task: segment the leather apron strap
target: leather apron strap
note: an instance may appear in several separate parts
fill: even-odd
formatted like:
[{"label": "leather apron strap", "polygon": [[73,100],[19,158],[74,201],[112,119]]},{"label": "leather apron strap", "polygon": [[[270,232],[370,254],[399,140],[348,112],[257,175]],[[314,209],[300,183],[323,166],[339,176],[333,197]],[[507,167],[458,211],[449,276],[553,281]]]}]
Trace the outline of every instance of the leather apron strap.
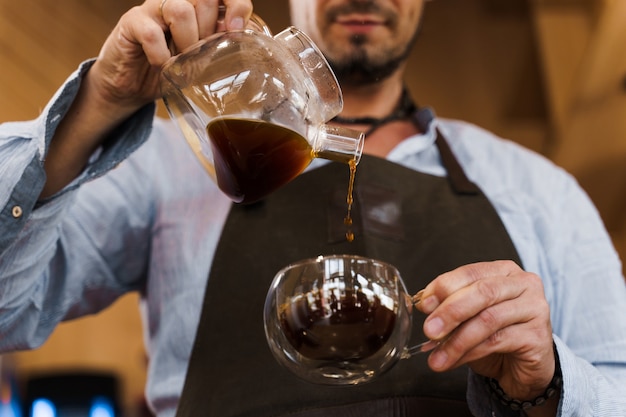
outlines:
[{"label": "leather apron strap", "polygon": [[[261,202],[250,206],[233,205],[222,234],[208,282],[200,321],[178,410],[177,417],[220,416],[290,416],[307,417],[330,416],[470,416],[465,400],[467,379],[466,367],[445,373],[434,373],[428,368],[424,354],[400,362],[380,378],[359,386],[339,387],[314,385],[300,380],[275,362],[265,339],[263,323],[263,308],[266,294],[275,273],[288,263],[322,254],[345,253],[367,256],[389,262],[398,268],[410,293],[416,292],[438,275],[464,264],[497,259],[521,261],[499,217],[487,199],[477,187],[456,191],[454,180],[420,173],[382,159],[364,156],[359,164],[355,186],[354,223],[355,241],[350,243],[344,240],[348,170],[344,164],[331,163],[303,174]],[[414,313],[413,343],[423,339],[421,328],[423,317]]]}]

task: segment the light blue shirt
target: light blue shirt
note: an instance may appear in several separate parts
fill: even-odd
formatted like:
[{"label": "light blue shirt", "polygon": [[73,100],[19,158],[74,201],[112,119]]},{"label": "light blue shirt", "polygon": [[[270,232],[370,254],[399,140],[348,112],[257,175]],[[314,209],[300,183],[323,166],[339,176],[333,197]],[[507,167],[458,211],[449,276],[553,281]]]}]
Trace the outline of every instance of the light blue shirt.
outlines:
[{"label": "light blue shirt", "polygon": [[[89,67],[89,61],[68,79],[37,120],[0,124],[0,350],[4,352],[40,346],[61,320],[100,311],[127,291],[141,291],[149,359],[147,398],[159,416],[173,416],[183,385],[188,360],[200,314],[202,298],[212,259],[230,203],[208,177],[172,122],[153,118],[154,106],[145,107],[115,132],[115,141],[98,151],[82,175],[55,197],[39,205],[36,201],[45,179],[42,163],[49,141],[75,95],[82,76]],[[525,269],[539,275],[543,280],[564,379],[559,412],[562,416],[626,416],[626,288],[617,254],[594,206],[572,177],[542,157],[469,124],[453,120],[435,119],[426,133],[408,138],[391,151],[387,159],[420,171],[441,176],[446,174],[434,142],[434,127],[439,126],[468,176],[482,188],[500,215],[520,255]],[[482,379],[471,374],[468,396],[472,409],[479,416],[514,415],[491,400]]]}]

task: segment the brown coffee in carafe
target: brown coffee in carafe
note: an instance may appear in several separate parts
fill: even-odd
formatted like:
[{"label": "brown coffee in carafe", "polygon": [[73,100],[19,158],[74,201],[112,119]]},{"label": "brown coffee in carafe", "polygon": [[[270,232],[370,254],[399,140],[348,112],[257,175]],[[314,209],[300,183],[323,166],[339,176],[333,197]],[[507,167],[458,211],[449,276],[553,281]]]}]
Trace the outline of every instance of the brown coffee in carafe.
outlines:
[{"label": "brown coffee in carafe", "polygon": [[[285,127],[260,120],[221,117],[212,120],[206,127],[212,149],[217,183],[221,190],[235,202],[244,203],[251,203],[256,201],[289,182],[301,173],[317,155],[305,138],[294,131]],[[353,239],[351,211],[353,202],[352,196],[357,164],[356,158],[349,161],[350,173],[347,197],[347,214],[343,222],[347,225],[346,238],[351,243]],[[327,156],[332,160],[332,155]]]},{"label": "brown coffee in carafe", "polygon": [[266,121],[237,118],[216,118],[207,125],[207,132],[211,142],[218,187],[235,202],[244,203],[255,202],[290,181],[302,172],[314,157],[313,151],[307,140],[293,130]]}]

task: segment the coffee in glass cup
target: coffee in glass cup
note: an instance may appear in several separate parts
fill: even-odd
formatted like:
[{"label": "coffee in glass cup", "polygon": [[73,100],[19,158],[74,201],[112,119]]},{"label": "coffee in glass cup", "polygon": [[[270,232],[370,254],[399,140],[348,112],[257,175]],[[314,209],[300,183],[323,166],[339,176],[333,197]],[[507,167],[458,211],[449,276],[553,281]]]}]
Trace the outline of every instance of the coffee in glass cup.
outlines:
[{"label": "coffee in glass cup", "polygon": [[392,265],[378,260],[352,255],[330,255],[298,261],[285,267],[277,273],[267,294],[264,311],[265,330],[268,343],[273,354],[277,361],[298,376],[310,382],[337,385],[356,384],[368,381],[390,369],[399,359],[411,357],[413,353],[425,351],[437,344],[429,341],[416,346],[408,347],[411,332],[413,303],[397,269]]}]

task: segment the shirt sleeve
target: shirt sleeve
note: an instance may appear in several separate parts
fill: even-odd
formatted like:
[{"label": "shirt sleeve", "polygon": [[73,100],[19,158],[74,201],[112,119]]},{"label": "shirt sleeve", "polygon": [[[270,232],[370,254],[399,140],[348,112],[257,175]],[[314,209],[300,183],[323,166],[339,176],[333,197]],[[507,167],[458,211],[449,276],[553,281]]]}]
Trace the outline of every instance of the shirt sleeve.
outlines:
[{"label": "shirt sleeve", "polygon": [[537,220],[541,244],[538,248],[545,257],[547,266],[543,279],[547,298],[550,305],[552,326],[563,375],[563,386],[559,412],[561,416],[590,416],[613,417],[626,415],[626,319],[626,289],[621,262],[598,212],[590,198],[569,174],[562,173],[553,180],[542,179],[549,185],[545,191],[561,198],[547,199],[542,207],[537,207],[537,211],[545,213],[542,220]]},{"label": "shirt sleeve", "polygon": [[[589,416],[614,417],[626,415],[626,315],[626,289],[621,264],[600,217],[590,200],[568,174],[543,175],[546,191],[556,197],[551,199],[536,196],[534,201],[545,201],[545,205],[536,204],[531,211],[535,230],[535,250],[544,265],[541,273],[547,298],[550,305],[553,336],[559,355],[563,379],[558,416],[567,417]],[[480,416],[507,416],[524,415],[508,409],[491,397],[483,379],[470,375],[468,399]],[[558,184],[557,188],[550,187],[551,181]]]},{"label": "shirt sleeve", "polygon": [[[0,201],[0,228],[3,232],[0,236],[0,256],[15,239],[32,212],[38,204],[38,198],[46,180],[43,164],[48,147],[56,129],[71,105],[78,91],[82,79],[93,63],[92,59],[83,63],[67,80],[38,118],[31,121],[0,124]],[[84,182],[95,179],[116,166],[144,143],[150,134],[156,105],[152,104],[143,108],[116,129],[102,147],[95,152],[90,162],[81,175],[52,198],[58,198],[63,194],[76,188]]]},{"label": "shirt sleeve", "polygon": [[[571,175],[548,160],[512,143],[482,139],[486,135],[462,134],[468,128],[455,126],[451,138],[459,137],[455,150],[465,164],[464,168],[487,194],[498,211],[520,255],[525,269],[540,276],[550,308],[553,337],[559,356],[563,379],[558,415],[565,417],[591,416],[610,417],[626,415],[626,300],[626,287],[622,264],[599,214],[590,198]],[[483,378],[470,372],[468,390],[468,403],[476,416],[509,416],[524,415],[507,408],[492,398]]]},{"label": "shirt sleeve", "polygon": [[[61,320],[97,311],[105,307],[121,294],[136,285],[142,265],[132,265],[127,273],[118,273],[128,267],[129,251],[120,249],[120,242],[109,239],[106,249],[87,239],[94,232],[84,227],[94,218],[111,230],[111,236],[117,236],[133,247],[141,257],[148,244],[145,207],[129,206],[122,196],[129,192],[129,181],[106,180],[104,173],[112,172],[146,141],[151,132],[155,108],[153,104],[143,108],[116,129],[101,148],[96,151],[84,171],[68,186],[44,202],[37,200],[46,179],[43,163],[51,138],[75,97],[83,78],[94,61],[85,61],[67,80],[36,120],[0,124],[0,275],[0,352],[39,347]],[[132,228],[126,227],[138,216],[143,222]],[[96,190],[85,194],[81,189],[87,184]],[[139,201],[146,200],[144,187]],[[121,212],[124,208],[142,213]],[[112,265],[114,255],[120,263]],[[118,171],[132,169],[133,163],[126,168]]]}]

